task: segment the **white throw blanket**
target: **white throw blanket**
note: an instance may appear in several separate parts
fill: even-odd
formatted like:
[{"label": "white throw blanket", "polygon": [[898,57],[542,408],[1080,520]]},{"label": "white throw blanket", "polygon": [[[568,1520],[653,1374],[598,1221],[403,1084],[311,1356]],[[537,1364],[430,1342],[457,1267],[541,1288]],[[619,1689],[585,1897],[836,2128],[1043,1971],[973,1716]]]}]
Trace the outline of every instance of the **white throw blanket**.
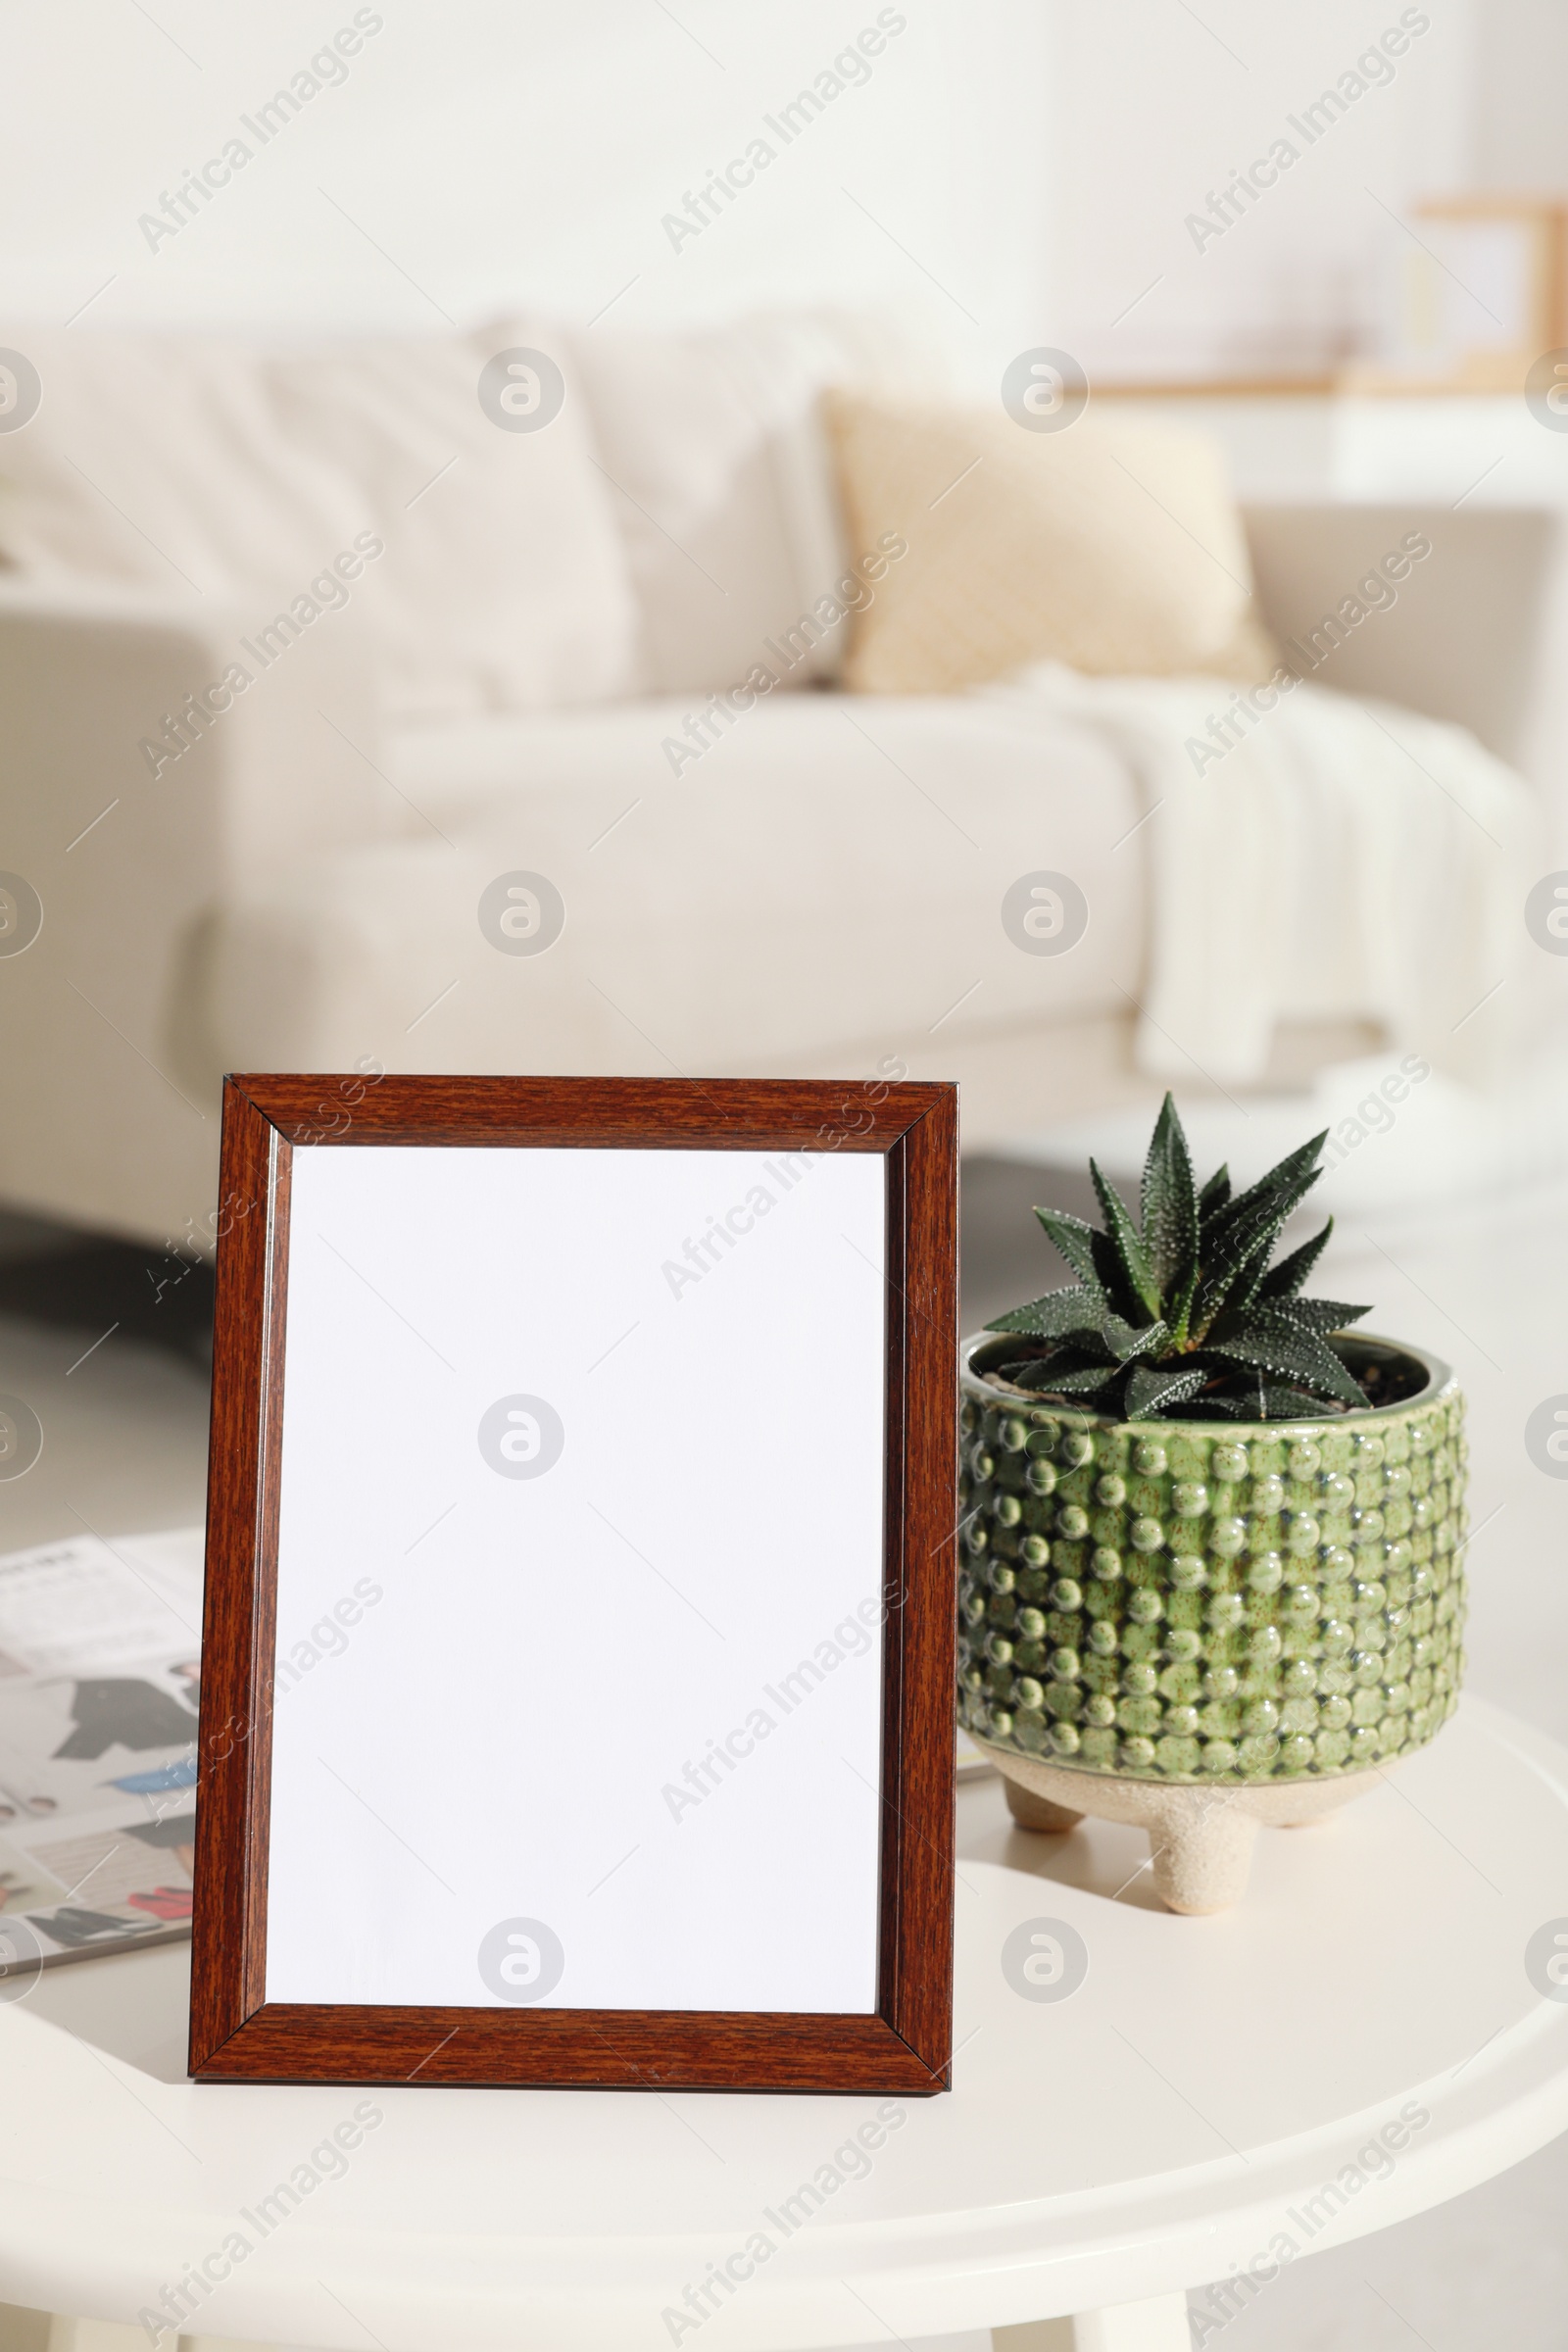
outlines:
[{"label": "white throw blanket", "polygon": [[[1283,1019],[1361,1018],[1383,1024],[1395,1048],[1414,1047],[1456,1075],[1483,1077],[1522,1029],[1528,981],[1522,901],[1539,871],[1540,813],[1528,784],[1462,730],[1392,706],[1298,683],[1264,711],[1236,713],[1236,690],[1217,680],[1091,679],[1051,663],[989,691],[1022,708],[1060,713],[1098,730],[1131,764],[1143,791],[1145,860],[1151,888],[1152,932],[1137,1049],[1141,1066],[1158,1078],[1249,1082],[1262,1075],[1276,1024]],[[1210,722],[1234,712],[1230,748]]]}]

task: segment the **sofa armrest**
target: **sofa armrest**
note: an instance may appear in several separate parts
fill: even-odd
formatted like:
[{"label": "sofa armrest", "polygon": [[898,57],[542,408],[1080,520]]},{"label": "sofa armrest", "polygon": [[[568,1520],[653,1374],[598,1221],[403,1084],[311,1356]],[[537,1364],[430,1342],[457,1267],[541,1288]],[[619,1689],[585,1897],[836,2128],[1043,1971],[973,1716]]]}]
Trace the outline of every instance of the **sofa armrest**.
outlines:
[{"label": "sofa armrest", "polygon": [[[1336,690],[1385,699],[1468,728],[1490,751],[1518,765],[1529,746],[1557,521],[1546,510],[1320,504],[1250,507],[1244,512],[1262,617],[1282,643],[1292,667]],[[1419,540],[1428,546],[1397,581],[1388,579],[1385,560]],[[1366,616],[1356,621],[1346,600],[1356,599]],[[1360,583],[1381,577],[1368,598],[1359,595]]]},{"label": "sofa armrest", "polygon": [[206,915],[237,888],[288,858],[373,839],[383,828],[372,664],[349,614],[327,614],[266,661],[255,614],[203,599],[170,604],[113,592],[57,593],[0,585],[0,705],[6,711],[7,822],[4,865],[28,883],[43,907],[37,938],[0,956],[0,1060],[6,1115],[0,1122],[0,1199],[70,1220],[143,1233],[164,1226],[176,1199],[199,1224],[213,1206],[218,1146],[217,1087],[190,1053],[192,943]]},{"label": "sofa armrest", "polygon": [[386,796],[375,767],[378,732],[371,646],[354,618],[330,612],[285,645],[258,643],[258,612],[205,600],[162,600],[110,590],[49,591],[0,581],[0,675],[6,690],[8,757],[15,803],[51,806],[50,840],[60,806],[80,787],[83,824],[107,804],[84,805],[104,783],[139,831],[159,826],[161,792],[202,807],[201,851],[236,877],[309,852],[375,838],[386,825]]}]

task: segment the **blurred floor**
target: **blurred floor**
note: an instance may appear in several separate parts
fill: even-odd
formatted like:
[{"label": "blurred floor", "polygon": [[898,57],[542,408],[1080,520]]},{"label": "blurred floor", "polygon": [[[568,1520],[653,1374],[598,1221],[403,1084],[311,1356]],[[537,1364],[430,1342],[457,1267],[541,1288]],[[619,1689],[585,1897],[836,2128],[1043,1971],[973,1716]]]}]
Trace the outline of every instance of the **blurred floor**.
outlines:
[{"label": "blurred floor", "polygon": [[204,1507],[209,1386],[202,1342],[210,1317],[211,1276],[204,1267],[190,1277],[180,1307],[158,1321],[148,1267],[158,1273],[159,1254],[113,1244],[72,1248],[71,1237],[52,1236],[49,1250],[6,1256],[0,1233],[0,1391],[24,1398],[44,1430],[43,1450],[29,1472],[0,1485],[0,1552],[89,1531],[110,1536],[200,1522]]},{"label": "blurred floor", "polygon": [[[1475,1689],[1568,1741],[1568,1484],[1538,1472],[1523,1447],[1524,1421],[1541,1399],[1568,1390],[1568,1183],[1491,1200],[1342,1220],[1313,1288],[1374,1305],[1367,1324],[1426,1345],[1457,1367],[1471,1400],[1472,1499],[1470,1680]],[[44,1454],[24,1478],[0,1487],[0,1550],[91,1529],[111,1535],[198,1521],[203,1505],[208,1384],[199,1363],[207,1276],[157,1294],[169,1266],[156,1252],[68,1249],[68,1237],[0,1224],[0,1389],[26,1397],[46,1429]],[[1465,2352],[1497,2335],[1515,2352],[1562,2352],[1568,2336],[1568,2138],[1481,2189],[1374,2237],[1293,2266],[1224,2328],[1200,2327],[1200,2343],[1223,2333],[1229,2352],[1397,2352],[1417,2341],[1433,2352]],[[1028,1212],[1035,1200],[1087,1214],[1092,1203],[1083,1175],[978,1158],[964,1168],[963,1329],[1062,1280],[1063,1270]],[[979,2336],[953,2339],[953,2352],[986,2352]]]}]

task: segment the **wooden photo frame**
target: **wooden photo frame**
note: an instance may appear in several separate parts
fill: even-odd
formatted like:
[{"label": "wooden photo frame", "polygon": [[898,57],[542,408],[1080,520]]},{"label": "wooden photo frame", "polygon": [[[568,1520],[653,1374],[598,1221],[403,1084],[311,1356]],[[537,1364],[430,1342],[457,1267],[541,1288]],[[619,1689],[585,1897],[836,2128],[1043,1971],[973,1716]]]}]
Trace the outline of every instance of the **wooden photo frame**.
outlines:
[{"label": "wooden photo frame", "polygon": [[946,2088],[952,2034],[956,1090],[944,1084],[407,1077],[232,1076],[224,1091],[198,1796],[190,2073],[198,2079],[924,2093]]}]

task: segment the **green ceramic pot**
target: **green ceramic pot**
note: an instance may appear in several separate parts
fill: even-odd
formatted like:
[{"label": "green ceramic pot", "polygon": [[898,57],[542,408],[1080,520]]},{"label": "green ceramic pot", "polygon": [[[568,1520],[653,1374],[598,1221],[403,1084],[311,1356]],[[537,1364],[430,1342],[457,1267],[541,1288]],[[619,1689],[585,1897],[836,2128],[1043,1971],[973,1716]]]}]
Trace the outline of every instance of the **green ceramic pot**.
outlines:
[{"label": "green ceramic pot", "polygon": [[1410,1393],[1381,1408],[1273,1424],[1168,1420],[1127,1424],[1025,1396],[986,1376],[1014,1343],[984,1333],[961,1348],[959,1722],[991,1747],[1072,1771],[1160,1783],[1249,1786],[1347,1775],[1397,1757],[1429,1741],[1453,1709],[1463,1669],[1465,1478],[1462,1395],[1449,1368],[1413,1348],[1351,1334],[1339,1343],[1353,1369],[1373,1360]]}]

